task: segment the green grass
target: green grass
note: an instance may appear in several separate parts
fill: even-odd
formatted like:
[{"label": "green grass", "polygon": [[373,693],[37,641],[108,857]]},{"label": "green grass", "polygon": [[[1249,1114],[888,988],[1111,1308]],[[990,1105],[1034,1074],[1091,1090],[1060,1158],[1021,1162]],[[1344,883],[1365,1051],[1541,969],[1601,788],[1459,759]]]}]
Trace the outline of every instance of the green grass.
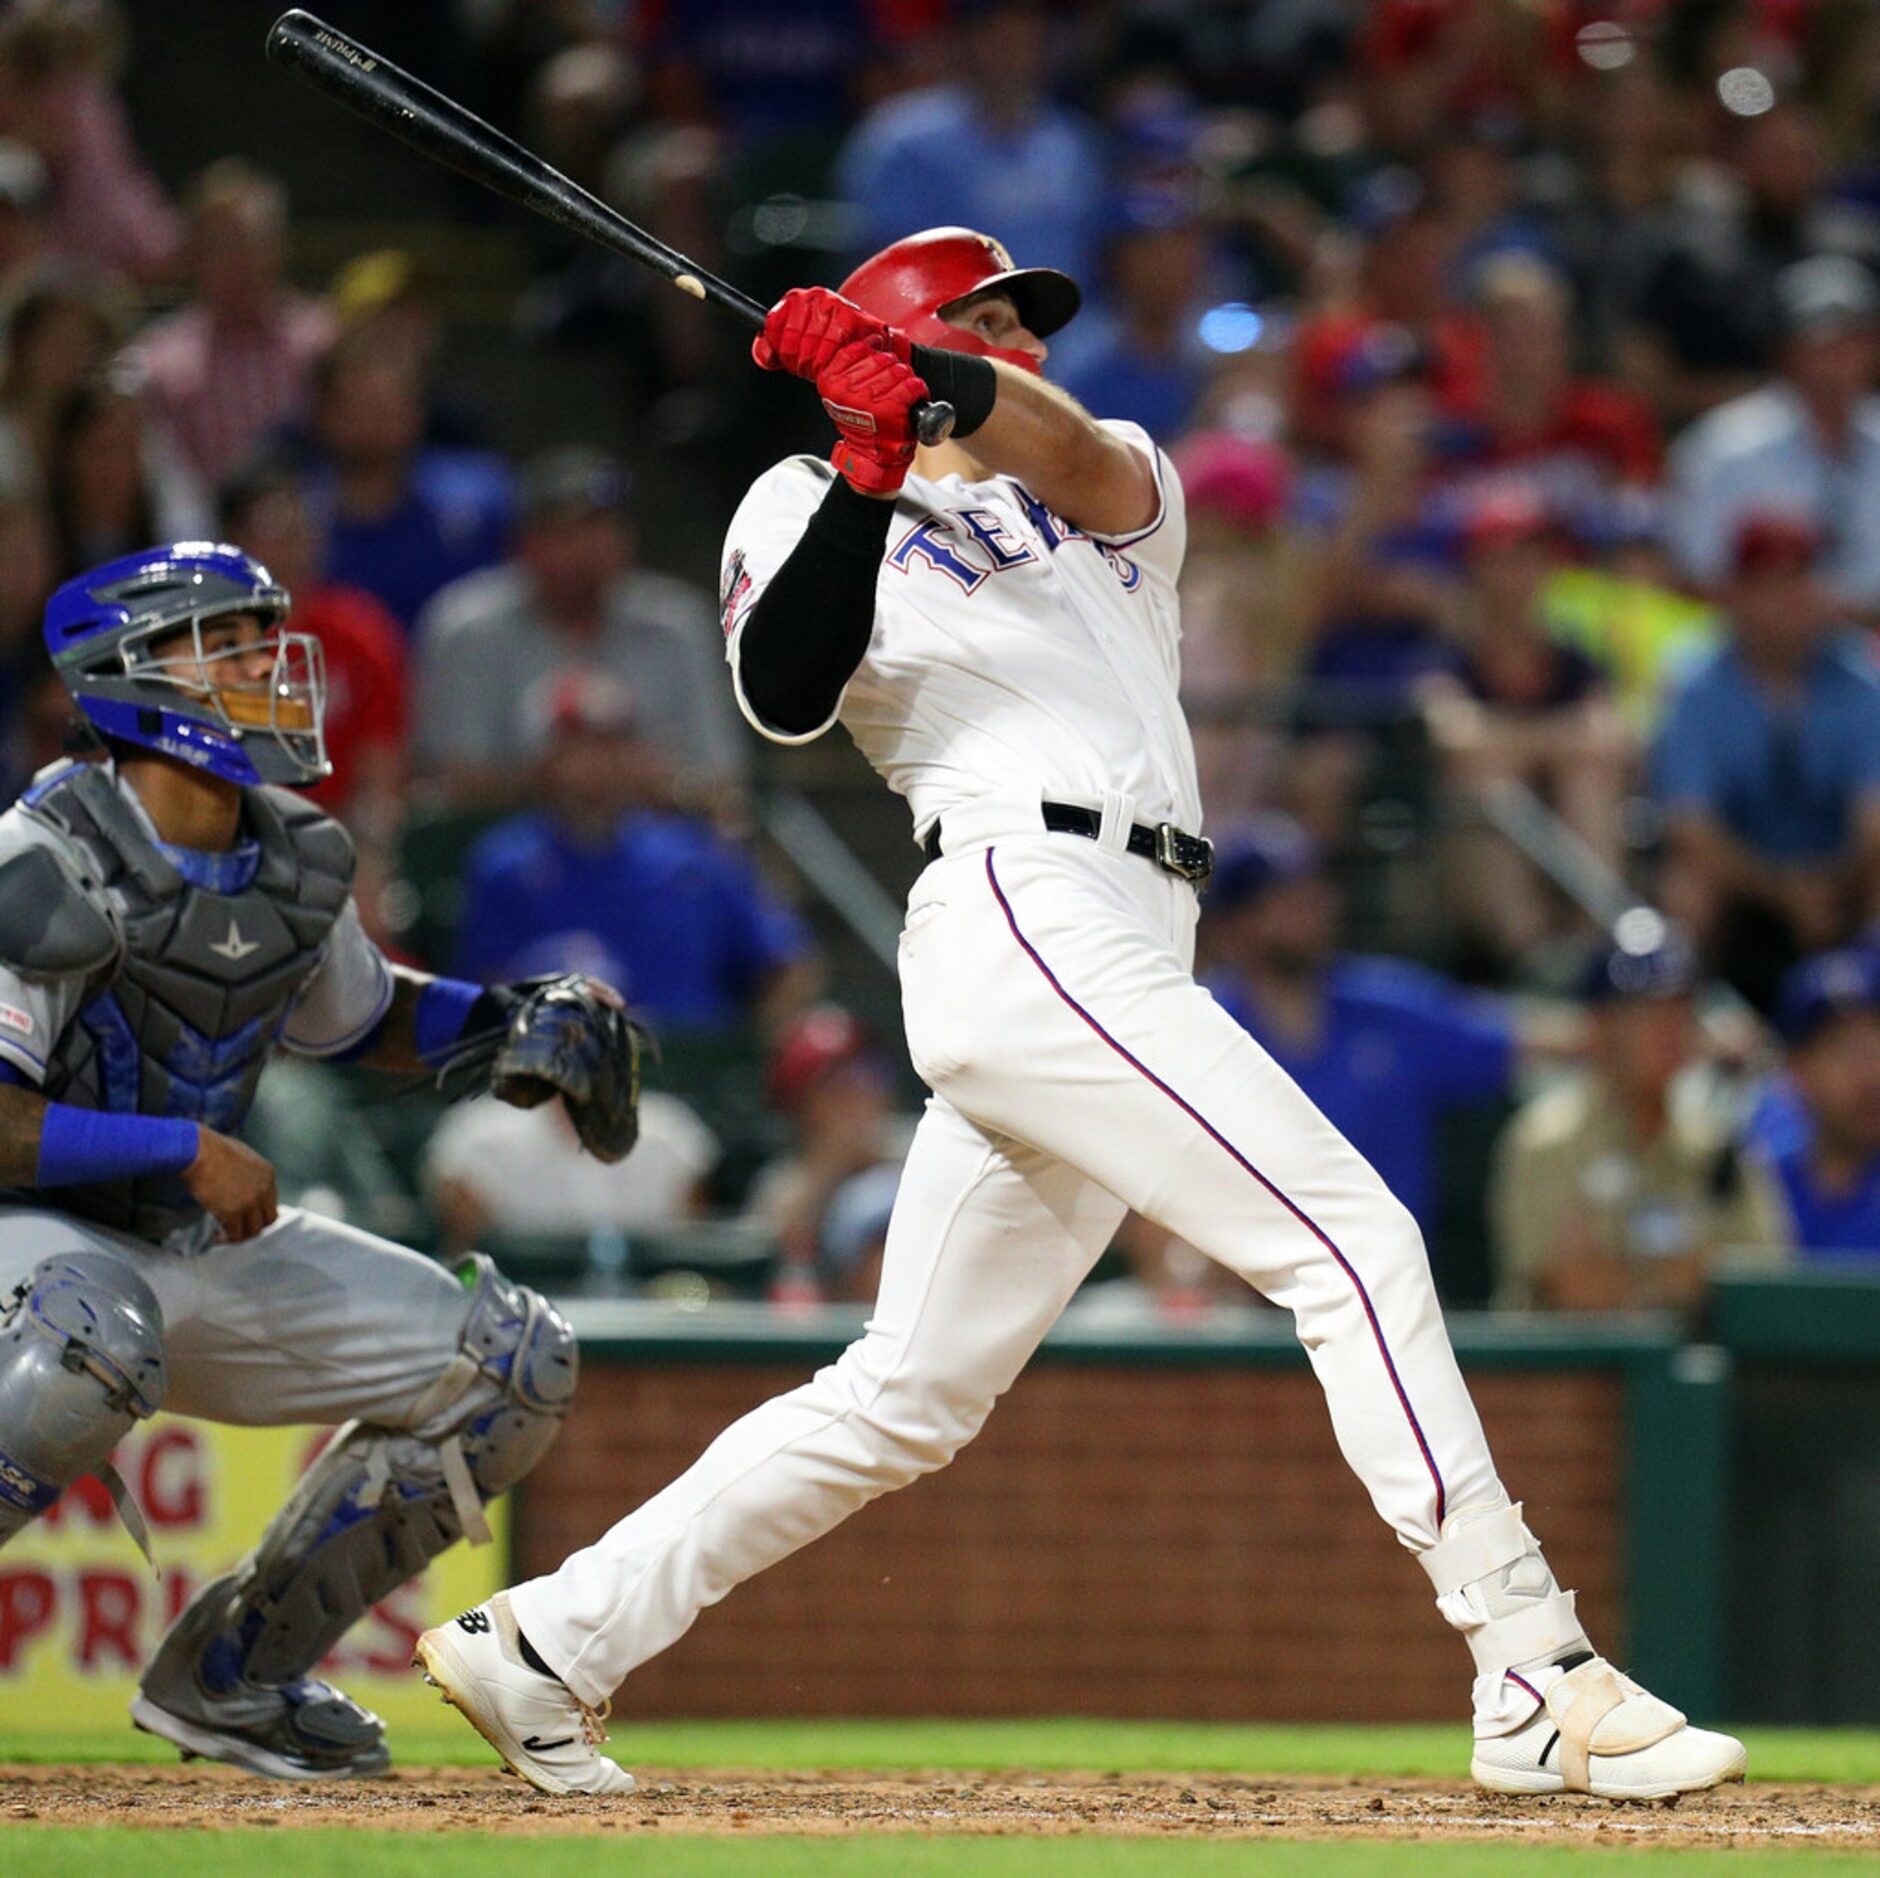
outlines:
[{"label": "green grass", "polygon": [[[995,1770],[1016,1768],[1133,1772],[1178,1771],[1314,1776],[1466,1778],[1468,1739],[1463,1725],[1371,1727],[1105,1721],[1082,1718],[1023,1720],[779,1720],[636,1723],[616,1717],[612,1752],[626,1765],[768,1769]],[[1752,1778],[1794,1782],[1880,1784],[1880,1730],[1745,1729]],[[0,1762],[169,1762],[175,1750],[128,1727],[119,1733],[61,1737],[0,1728]],[[404,1765],[485,1764],[490,1753],[465,1727],[435,1734],[402,1733],[394,1738],[398,1759]]]},{"label": "green grass", "polygon": [[1644,1848],[1604,1851],[1480,1844],[1063,1840],[968,1837],[842,1839],[770,1838],[733,1842],[633,1834],[527,1840],[459,1834],[390,1835],[347,1829],[197,1832],[182,1842],[174,1831],[22,1827],[0,1832],[0,1857],[17,1878],[135,1878],[187,1869],[191,1878],[241,1878],[270,1869],[300,1878],[613,1878],[848,1878],[852,1874],[898,1878],[1137,1878],[1214,1878],[1228,1874],[1299,1878],[1557,1878],[1598,1868],[1663,1873],[1665,1877],[1796,1878],[1802,1872],[1842,1878],[1872,1871],[1872,1857],[1817,1851],[1685,1851]]}]

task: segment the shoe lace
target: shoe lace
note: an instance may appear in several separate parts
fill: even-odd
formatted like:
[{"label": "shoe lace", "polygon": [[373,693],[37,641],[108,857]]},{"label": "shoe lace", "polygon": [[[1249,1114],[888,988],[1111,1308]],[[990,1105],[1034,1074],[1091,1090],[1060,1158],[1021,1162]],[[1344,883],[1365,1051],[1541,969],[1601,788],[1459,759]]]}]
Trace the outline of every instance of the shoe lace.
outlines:
[{"label": "shoe lace", "polygon": [[597,1747],[609,1740],[610,1736],[605,1725],[611,1714],[611,1696],[597,1708],[577,1701],[580,1712],[584,1737],[589,1745]]}]

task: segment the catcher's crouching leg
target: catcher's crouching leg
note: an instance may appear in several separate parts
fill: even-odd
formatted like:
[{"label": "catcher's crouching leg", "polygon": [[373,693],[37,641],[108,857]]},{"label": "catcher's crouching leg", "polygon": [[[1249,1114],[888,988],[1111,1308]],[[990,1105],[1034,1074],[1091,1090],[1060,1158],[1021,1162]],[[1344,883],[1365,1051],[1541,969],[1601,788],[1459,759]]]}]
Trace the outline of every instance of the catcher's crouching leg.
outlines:
[{"label": "catcher's crouching leg", "polygon": [[526,1475],[551,1445],[572,1398],[577,1376],[576,1342],[567,1321],[539,1294],[504,1280],[488,1258],[478,1254],[461,1269],[471,1296],[458,1353],[416,1404],[403,1430],[356,1421],[340,1428],[242,1566],[204,1589],[170,1629],[142,1679],[132,1719],[186,1749],[283,1779],[373,1776],[389,1767],[380,1719],[310,1673],[356,1619],[462,1536],[488,1541],[482,1505]]},{"label": "catcher's crouching leg", "polygon": [[138,1419],[148,1418],[160,1405],[166,1384],[161,1312],[155,1296],[129,1260],[105,1251],[86,1249],[41,1260],[11,1294],[0,1299],[0,1545],[54,1503],[64,1488],[88,1472],[105,1479],[134,1535],[143,1543],[141,1520],[106,1457]]}]

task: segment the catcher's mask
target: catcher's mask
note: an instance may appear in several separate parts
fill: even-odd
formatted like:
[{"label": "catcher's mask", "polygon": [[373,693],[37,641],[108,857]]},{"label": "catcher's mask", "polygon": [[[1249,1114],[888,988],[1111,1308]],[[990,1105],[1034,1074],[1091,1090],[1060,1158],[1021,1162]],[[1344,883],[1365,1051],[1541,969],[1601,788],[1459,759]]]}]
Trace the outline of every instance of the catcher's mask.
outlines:
[{"label": "catcher's mask", "polygon": [[[225,543],[179,542],[120,558],[62,584],[47,603],[43,636],[55,668],[89,724],[108,738],[151,749],[238,784],[310,785],[330,774],[323,729],[326,687],[323,650],[313,635],[282,631],[292,599],[258,561]],[[214,625],[243,615],[255,620],[259,638],[232,641]]]}]

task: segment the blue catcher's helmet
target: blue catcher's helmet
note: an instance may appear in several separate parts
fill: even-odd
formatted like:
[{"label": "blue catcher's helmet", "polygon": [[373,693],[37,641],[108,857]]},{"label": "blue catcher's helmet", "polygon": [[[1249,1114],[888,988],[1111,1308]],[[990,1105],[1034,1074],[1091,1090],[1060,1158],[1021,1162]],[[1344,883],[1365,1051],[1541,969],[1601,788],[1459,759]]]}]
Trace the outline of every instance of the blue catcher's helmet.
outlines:
[{"label": "blue catcher's helmet", "polygon": [[[120,558],[61,584],[47,602],[43,634],[55,668],[90,724],[104,736],[157,751],[234,783],[311,784],[331,773],[323,736],[325,680],[322,648],[311,635],[278,631],[290,611],[291,597],[259,562],[230,545],[179,541]],[[204,652],[204,623],[239,613],[257,617],[274,660],[266,686],[238,678],[236,661],[253,658],[254,646]],[[215,667],[226,660],[230,681],[218,683]]]}]

